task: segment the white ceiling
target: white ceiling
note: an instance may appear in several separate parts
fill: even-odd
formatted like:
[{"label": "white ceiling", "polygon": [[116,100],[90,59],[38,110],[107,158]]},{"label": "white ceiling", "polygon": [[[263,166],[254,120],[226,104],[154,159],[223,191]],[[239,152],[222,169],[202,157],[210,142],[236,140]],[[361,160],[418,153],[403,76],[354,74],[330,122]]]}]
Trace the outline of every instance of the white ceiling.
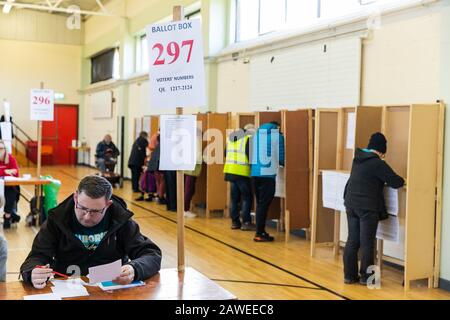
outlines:
[{"label": "white ceiling", "polygon": [[[49,3],[53,6],[59,3],[58,8],[67,8],[72,5],[76,5],[82,10],[91,11],[95,11],[100,10],[100,6],[98,4],[96,0],[61,0],[63,1],[55,0],[17,0],[14,2],[18,3],[31,4],[44,6],[48,6]],[[100,0],[100,3],[104,5],[111,0]],[[51,13],[58,13],[54,11]]]}]

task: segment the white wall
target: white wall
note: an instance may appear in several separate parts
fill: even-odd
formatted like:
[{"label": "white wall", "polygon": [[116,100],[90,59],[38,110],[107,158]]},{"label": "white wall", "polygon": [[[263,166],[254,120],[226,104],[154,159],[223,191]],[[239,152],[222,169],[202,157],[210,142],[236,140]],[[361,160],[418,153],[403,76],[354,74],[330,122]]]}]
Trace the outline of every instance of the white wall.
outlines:
[{"label": "white wall", "polygon": [[[79,89],[81,73],[81,46],[43,43],[27,41],[4,40],[0,39],[0,100],[6,99],[11,102],[12,114],[14,121],[30,135],[34,140],[37,136],[37,129],[36,122],[30,120],[29,97],[31,88],[39,88],[41,81],[45,83],[45,88],[50,88],[57,92],[65,93],[65,100],[60,101],[60,103],[72,104],[79,104],[80,100],[77,90]],[[3,112],[3,106],[0,111]]]}]

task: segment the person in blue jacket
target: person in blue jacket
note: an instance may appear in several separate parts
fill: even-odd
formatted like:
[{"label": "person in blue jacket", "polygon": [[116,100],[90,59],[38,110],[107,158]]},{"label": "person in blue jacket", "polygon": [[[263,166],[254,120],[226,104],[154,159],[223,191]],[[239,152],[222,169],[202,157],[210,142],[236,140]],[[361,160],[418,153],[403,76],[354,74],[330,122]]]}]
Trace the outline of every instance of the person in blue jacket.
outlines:
[{"label": "person in blue jacket", "polygon": [[275,240],[265,230],[266,221],[269,208],[275,194],[276,177],[279,166],[284,166],[284,138],[280,132],[279,125],[276,121],[260,125],[254,137],[251,159],[251,175],[254,185],[256,200],[256,234],[253,241],[260,242],[266,242]]}]

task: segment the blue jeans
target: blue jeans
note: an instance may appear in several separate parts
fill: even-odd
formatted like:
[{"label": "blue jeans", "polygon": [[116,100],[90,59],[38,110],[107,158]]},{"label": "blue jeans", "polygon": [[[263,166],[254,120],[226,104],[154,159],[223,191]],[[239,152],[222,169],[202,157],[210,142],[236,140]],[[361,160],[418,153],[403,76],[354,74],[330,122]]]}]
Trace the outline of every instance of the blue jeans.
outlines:
[{"label": "blue jeans", "polygon": [[251,216],[250,214],[252,198],[251,184],[251,180],[248,178],[244,178],[231,182],[231,198],[230,215],[233,222],[237,224],[240,224],[239,204],[239,200],[242,200],[241,213],[242,211],[242,223],[251,223]]},{"label": "blue jeans", "polygon": [[0,282],[5,282],[6,280],[6,270],[7,252],[7,243],[6,239],[2,236],[0,234]]}]

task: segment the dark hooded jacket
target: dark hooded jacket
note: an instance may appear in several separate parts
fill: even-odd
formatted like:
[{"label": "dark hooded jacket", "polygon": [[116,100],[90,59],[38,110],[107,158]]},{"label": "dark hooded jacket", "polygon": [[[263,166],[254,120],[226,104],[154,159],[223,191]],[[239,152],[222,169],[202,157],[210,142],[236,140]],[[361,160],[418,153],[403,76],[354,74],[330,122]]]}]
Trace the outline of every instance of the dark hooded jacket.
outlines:
[{"label": "dark hooded jacket", "polygon": [[79,266],[81,275],[88,275],[88,268],[99,265],[110,263],[121,258],[123,264],[131,264],[135,271],[135,280],[145,280],[160,271],[162,257],[160,248],[149,239],[140,233],[139,225],[131,219],[133,213],[128,210],[124,201],[116,196],[112,196],[113,202],[104,215],[109,215],[109,225],[107,233],[94,251],[88,250],[72,231],[73,215],[75,214],[73,196],[70,196],[54,209],[50,210],[48,218],[41,227],[34,240],[31,251],[22,265],[20,270],[23,280],[31,284],[31,272],[36,266],[50,264],[51,269],[64,274],[72,273],[67,268],[72,265]]},{"label": "dark hooded jacket", "polygon": [[146,156],[146,149],[148,145],[149,144],[147,139],[142,137],[138,137],[134,143],[133,143],[131,152],[129,158],[128,162],[128,166],[129,168],[134,167],[142,167],[144,164]]},{"label": "dark hooded jacket", "polygon": [[353,162],[350,177],[346,185],[344,193],[344,204],[346,208],[351,209],[372,211],[380,215],[380,220],[387,217],[386,207],[385,205],[383,189],[385,185],[396,189],[404,186],[404,179],[396,174],[386,162],[381,159],[378,155],[372,152],[367,152],[357,148]]}]

